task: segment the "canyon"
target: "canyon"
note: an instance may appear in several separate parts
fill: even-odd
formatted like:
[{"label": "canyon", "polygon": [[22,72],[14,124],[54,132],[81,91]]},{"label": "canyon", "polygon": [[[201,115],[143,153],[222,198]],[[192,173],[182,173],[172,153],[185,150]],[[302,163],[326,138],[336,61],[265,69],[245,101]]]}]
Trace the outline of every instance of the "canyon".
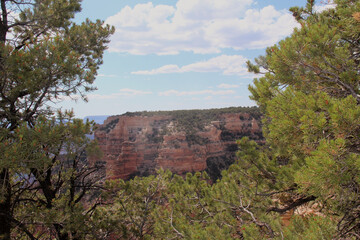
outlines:
[{"label": "canyon", "polygon": [[105,163],[106,169],[106,178],[111,179],[130,179],[136,176],[147,176],[154,173],[160,168],[169,170],[177,174],[183,175],[188,172],[206,171],[214,182],[221,176],[221,171],[236,161],[237,146],[236,141],[241,138],[246,136],[258,142],[264,141],[261,129],[261,115],[259,109],[255,107],[233,107],[229,108],[204,110],[188,110],[128,113],[121,115],[108,117],[96,130],[94,135],[103,153],[102,159],[92,159],[92,161],[100,161]]}]

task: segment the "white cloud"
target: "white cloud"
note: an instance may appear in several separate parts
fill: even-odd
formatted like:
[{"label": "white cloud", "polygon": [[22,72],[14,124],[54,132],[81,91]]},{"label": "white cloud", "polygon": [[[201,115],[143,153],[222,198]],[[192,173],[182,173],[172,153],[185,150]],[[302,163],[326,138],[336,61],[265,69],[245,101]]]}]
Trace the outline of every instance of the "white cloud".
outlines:
[{"label": "white cloud", "polygon": [[318,12],[319,13],[329,9],[332,9],[336,7],[336,4],[332,1],[327,2],[329,3],[324,3],[320,5],[315,5],[314,8],[315,12]]},{"label": "white cloud", "polygon": [[247,59],[245,57],[238,55],[223,55],[216,57],[203,61],[194,63],[180,67],[177,65],[165,65],[156,69],[150,70],[144,70],[133,72],[131,74],[146,75],[164,74],[173,73],[196,72],[221,72],[225,75],[250,75],[247,70],[246,63]]},{"label": "white cloud", "polygon": [[219,53],[222,48],[245,49],[262,48],[274,44],[291,33],[293,29],[297,24],[290,13],[284,10],[279,11],[272,6],[268,6],[261,9],[250,9],[253,0],[228,0],[224,1],[214,0],[178,0],[176,6],[164,5],[154,5],[150,2],[146,4],[137,4],[133,8],[126,6],[117,14],[108,18],[105,22],[115,26],[116,30],[109,47],[109,51],[141,55],[148,54],[156,54],[160,55],[171,54],[177,54],[181,51],[190,51],[196,53]]},{"label": "white cloud", "polygon": [[107,22],[121,28],[125,29],[143,31],[146,27],[150,28],[152,24],[163,24],[168,22],[167,18],[173,15],[175,11],[174,7],[166,5],[160,5],[154,6],[150,1],[149,3],[136,5],[133,9],[128,6],[124,7],[120,12],[115,15],[108,18]]},{"label": "white cloud", "polygon": [[122,96],[127,96],[144,95],[148,95],[153,93],[149,91],[145,91],[132,89],[124,88],[126,89],[120,89],[119,93],[117,93],[117,95]]},{"label": "white cloud", "polygon": [[110,78],[114,78],[118,76],[111,74],[99,74],[96,76],[101,77]]},{"label": "white cloud", "polygon": [[226,89],[234,88],[238,88],[241,86],[239,85],[231,84],[227,84],[223,83],[217,86],[219,88]]},{"label": "white cloud", "polygon": [[165,65],[159,68],[147,71],[148,70],[144,70],[133,72],[132,73],[132,74],[143,75],[153,75],[158,74],[175,73],[179,73],[184,72],[183,70],[176,65]]},{"label": "white cloud", "polygon": [[179,0],[176,5],[177,10],[175,14],[175,21],[180,19],[186,21],[210,21],[214,19],[222,19],[227,18],[230,16],[241,16],[245,12],[246,8],[250,6],[253,2],[253,0],[228,0],[224,1],[214,0]]},{"label": "white cloud", "polygon": [[232,18],[215,21],[209,24],[206,29],[206,35],[213,43],[215,45],[221,48],[233,48],[238,50],[247,48],[250,49],[263,48],[274,44],[284,37],[290,34],[293,28],[297,25],[292,15],[284,11],[278,11],[272,6],[268,6],[260,10],[250,9],[245,12],[245,17],[241,19],[237,18]]},{"label": "white cloud", "polygon": [[169,90],[167,91],[161,92],[160,91],[159,96],[186,96],[205,95],[224,95],[235,94],[235,91],[231,90],[209,90],[191,91],[181,91],[173,90]]},{"label": "white cloud", "polygon": [[134,96],[147,95],[152,94],[152,92],[139,90],[124,88],[125,89],[120,89],[119,92],[116,93],[103,95],[99,94],[91,94],[87,95],[88,99],[98,99],[96,100],[105,99],[115,99],[119,97],[129,97]]}]

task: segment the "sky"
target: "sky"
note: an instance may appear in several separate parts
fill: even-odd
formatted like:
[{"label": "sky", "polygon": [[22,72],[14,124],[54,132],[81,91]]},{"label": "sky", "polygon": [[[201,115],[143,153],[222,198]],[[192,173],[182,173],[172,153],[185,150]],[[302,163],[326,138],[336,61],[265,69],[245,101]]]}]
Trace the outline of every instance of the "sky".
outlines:
[{"label": "sky", "polygon": [[255,76],[247,72],[246,61],[265,54],[265,49],[290,35],[294,27],[298,26],[288,9],[292,6],[304,6],[307,0],[163,0],[82,0],[82,11],[76,15],[75,21],[79,23],[87,18],[91,20],[100,19],[115,27],[116,31],[111,40],[94,84],[99,89],[87,94],[89,102],[65,100],[57,106],[66,109],[73,109],[76,116],[80,118],[97,115],[117,115],[125,112],[217,108],[236,106],[255,106],[254,102],[249,99],[248,86]]}]

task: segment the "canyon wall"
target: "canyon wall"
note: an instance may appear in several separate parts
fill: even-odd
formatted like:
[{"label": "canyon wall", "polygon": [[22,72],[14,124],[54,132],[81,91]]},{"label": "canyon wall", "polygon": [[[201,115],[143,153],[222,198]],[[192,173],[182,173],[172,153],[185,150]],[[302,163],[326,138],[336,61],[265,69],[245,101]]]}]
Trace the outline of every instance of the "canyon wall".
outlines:
[{"label": "canyon wall", "polygon": [[180,111],[127,113],[123,115],[110,117],[95,131],[95,138],[98,142],[103,152],[103,159],[93,159],[93,161],[105,161],[107,178],[118,178],[127,179],[137,176],[145,176],[155,173],[158,168],[168,169],[175,173],[180,174],[206,170],[214,181],[220,176],[220,172],[235,161],[237,148],[236,141],[242,137],[247,136],[251,139],[258,141],[263,141],[260,123],[260,114],[258,108],[234,108],[203,110],[186,110]]}]

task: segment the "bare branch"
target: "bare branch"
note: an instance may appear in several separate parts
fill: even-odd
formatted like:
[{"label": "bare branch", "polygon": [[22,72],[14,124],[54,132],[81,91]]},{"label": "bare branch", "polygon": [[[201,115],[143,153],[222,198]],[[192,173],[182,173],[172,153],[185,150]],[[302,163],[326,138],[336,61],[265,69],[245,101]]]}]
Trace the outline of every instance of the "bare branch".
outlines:
[{"label": "bare branch", "polygon": [[182,238],[185,238],[183,234],[176,229],[173,225],[173,209],[172,209],[170,217],[170,224],[173,229],[176,233],[178,235]]},{"label": "bare branch", "polygon": [[257,220],[252,212],[248,210],[248,209],[250,205],[250,201],[246,207],[244,207],[243,202],[241,196],[239,196],[241,210],[242,210],[247,213],[251,216],[253,222],[257,225],[261,227],[265,226],[268,230],[271,237],[273,237],[275,236],[273,231],[272,229],[267,223],[263,222]]}]

